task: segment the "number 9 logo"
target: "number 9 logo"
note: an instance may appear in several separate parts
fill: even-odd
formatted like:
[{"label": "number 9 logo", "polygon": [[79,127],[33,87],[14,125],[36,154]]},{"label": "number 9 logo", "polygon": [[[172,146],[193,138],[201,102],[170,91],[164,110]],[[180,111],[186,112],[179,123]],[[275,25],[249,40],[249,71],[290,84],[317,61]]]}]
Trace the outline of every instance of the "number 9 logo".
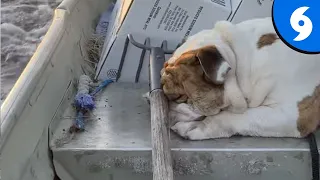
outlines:
[{"label": "number 9 logo", "polygon": [[279,38],[284,43],[290,48],[298,52],[306,54],[320,54],[320,42],[319,44],[320,36],[320,18],[319,14],[320,10],[320,0],[307,1],[297,0],[291,0],[288,4],[288,1],[282,0],[273,0],[272,13],[272,21],[274,29],[277,34]]},{"label": "number 9 logo", "polygon": [[310,8],[305,6],[303,7],[297,8],[292,14],[290,20],[291,27],[297,32],[299,32],[299,35],[292,40],[296,41],[300,41],[304,40],[309,37],[312,31],[313,27],[312,21],[306,16],[303,14]]}]

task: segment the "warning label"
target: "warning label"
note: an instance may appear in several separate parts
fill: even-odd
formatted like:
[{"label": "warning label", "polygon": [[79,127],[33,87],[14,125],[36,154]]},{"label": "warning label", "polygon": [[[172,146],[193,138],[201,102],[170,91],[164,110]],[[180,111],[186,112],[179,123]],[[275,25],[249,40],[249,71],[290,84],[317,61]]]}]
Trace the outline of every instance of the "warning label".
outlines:
[{"label": "warning label", "polygon": [[185,38],[187,38],[188,37],[196,22],[203,8],[201,5],[198,9],[198,10],[193,19],[184,37]]},{"label": "warning label", "polygon": [[176,5],[173,8],[171,1],[166,8],[165,12],[161,18],[161,19],[157,27],[159,29],[163,29],[166,31],[177,32],[182,30],[186,22],[189,17],[188,12],[180,7]]},{"label": "warning label", "polygon": [[[190,17],[190,15],[188,11],[184,9],[177,5],[173,5],[171,1],[164,7],[159,6],[159,1],[161,0],[157,0],[154,4],[148,17],[144,25],[143,29],[146,30],[152,19],[156,19],[161,10],[165,12],[161,13],[161,16],[159,23],[157,23],[156,28],[159,29],[166,31],[173,32],[179,32],[183,30],[187,21]],[[199,16],[203,8],[204,7],[200,6],[197,11],[193,18],[191,23],[188,28],[186,33],[185,36],[188,36]]]}]

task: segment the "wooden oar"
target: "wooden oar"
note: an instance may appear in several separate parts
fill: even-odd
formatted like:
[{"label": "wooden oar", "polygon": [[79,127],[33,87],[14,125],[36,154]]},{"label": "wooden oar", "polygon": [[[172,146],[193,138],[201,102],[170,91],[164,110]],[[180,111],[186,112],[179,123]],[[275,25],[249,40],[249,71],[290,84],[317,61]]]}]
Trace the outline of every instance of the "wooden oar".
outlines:
[{"label": "wooden oar", "polygon": [[172,165],[171,150],[169,146],[168,121],[168,102],[161,87],[160,80],[160,72],[162,68],[165,61],[165,53],[169,54],[173,52],[166,49],[166,42],[163,43],[164,49],[157,47],[152,47],[141,44],[135,41],[129,33],[128,37],[130,42],[137,47],[151,51],[150,54],[149,75],[150,81],[150,95],[151,125],[152,147],[153,176],[153,180],[173,180],[173,172]]}]

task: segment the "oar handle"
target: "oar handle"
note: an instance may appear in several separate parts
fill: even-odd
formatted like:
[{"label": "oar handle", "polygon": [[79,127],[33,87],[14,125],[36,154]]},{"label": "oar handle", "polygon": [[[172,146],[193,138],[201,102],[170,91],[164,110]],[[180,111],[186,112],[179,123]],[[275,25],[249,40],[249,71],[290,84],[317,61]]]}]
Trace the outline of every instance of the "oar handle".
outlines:
[{"label": "oar handle", "polygon": [[153,173],[153,180],[173,180],[173,172],[171,154],[171,150],[169,146],[169,142],[170,142],[169,138],[168,119],[168,102],[162,90],[160,89],[154,89],[150,94],[151,118],[151,127],[152,147],[152,151]]},{"label": "oar handle", "polygon": [[173,180],[173,174],[171,154],[171,150],[169,146],[169,142],[170,142],[168,133],[169,129],[168,122],[168,102],[161,87],[161,77],[160,72],[163,67],[165,60],[165,54],[174,52],[171,50],[167,50],[167,45],[165,40],[162,44],[163,48],[159,47],[153,47],[136,42],[130,34],[128,36],[129,41],[134,45],[142,49],[150,50],[149,76],[150,80],[150,97],[151,125],[152,147],[153,176],[153,180]]}]

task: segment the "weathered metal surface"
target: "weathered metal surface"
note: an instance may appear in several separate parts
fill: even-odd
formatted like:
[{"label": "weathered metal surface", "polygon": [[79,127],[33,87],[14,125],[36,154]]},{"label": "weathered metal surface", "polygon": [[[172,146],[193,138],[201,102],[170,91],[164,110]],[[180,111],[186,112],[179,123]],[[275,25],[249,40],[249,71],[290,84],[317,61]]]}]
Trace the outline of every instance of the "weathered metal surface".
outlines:
[{"label": "weathered metal surface", "polygon": [[[71,119],[62,119],[51,142],[56,166],[68,172],[74,179],[81,180],[93,179],[100,180],[110,179],[117,180],[127,179],[134,180],[152,180],[150,117],[149,106],[142,96],[149,89],[147,84],[116,83],[110,85],[97,99],[97,108],[87,122],[86,131],[73,136],[69,135],[66,130],[71,123]],[[221,139],[202,141],[188,141],[182,139],[171,132],[171,145],[175,179],[181,180],[196,179],[202,180],[211,179],[225,180],[229,179],[262,180],[278,179],[285,180],[311,180],[311,159],[307,142],[301,139],[281,138],[261,138],[235,137],[228,139]],[[71,107],[65,111],[64,116],[75,116]]]},{"label": "weathered metal surface", "polygon": [[[240,151],[229,152],[221,151],[201,151],[191,150],[189,151],[172,151],[173,160],[173,167],[175,179],[182,180],[186,178],[206,180],[212,179],[225,180],[233,179],[244,180],[254,180],[258,179],[265,180],[275,179],[288,180],[311,180],[310,157],[308,151],[300,152],[295,151],[287,152]],[[74,179],[81,180],[89,179],[104,180],[108,177],[112,176],[114,180],[133,179],[152,179],[152,171],[151,150],[76,150],[63,150],[54,152],[55,160],[67,170],[71,174],[73,174]]]}]

